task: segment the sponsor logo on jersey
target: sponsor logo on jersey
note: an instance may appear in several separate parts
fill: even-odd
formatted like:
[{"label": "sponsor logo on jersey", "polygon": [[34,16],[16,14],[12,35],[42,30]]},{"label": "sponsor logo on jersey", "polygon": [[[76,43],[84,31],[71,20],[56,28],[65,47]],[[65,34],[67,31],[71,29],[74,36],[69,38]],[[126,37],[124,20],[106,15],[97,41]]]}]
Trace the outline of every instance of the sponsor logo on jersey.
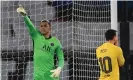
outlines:
[{"label": "sponsor logo on jersey", "polygon": [[42,48],[43,51],[47,51],[50,52],[51,51],[51,47],[47,45],[43,45]]}]

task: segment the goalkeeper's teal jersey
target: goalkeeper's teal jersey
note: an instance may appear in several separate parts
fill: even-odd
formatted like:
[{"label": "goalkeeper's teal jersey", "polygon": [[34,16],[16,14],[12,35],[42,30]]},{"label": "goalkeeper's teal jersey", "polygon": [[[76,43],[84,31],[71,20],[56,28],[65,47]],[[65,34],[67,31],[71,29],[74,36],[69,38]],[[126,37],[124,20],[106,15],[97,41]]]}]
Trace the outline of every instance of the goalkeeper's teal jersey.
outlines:
[{"label": "goalkeeper's teal jersey", "polygon": [[48,39],[49,38],[46,38],[37,30],[28,17],[29,16],[25,16],[24,19],[25,22],[27,26],[29,32],[33,41],[34,51],[34,71],[37,72],[50,72],[50,70],[55,69],[54,60],[54,54],[56,54],[58,58],[58,67],[64,68],[63,67],[64,63],[64,59],[62,47],[58,39],[57,38],[52,36],[52,37]]}]

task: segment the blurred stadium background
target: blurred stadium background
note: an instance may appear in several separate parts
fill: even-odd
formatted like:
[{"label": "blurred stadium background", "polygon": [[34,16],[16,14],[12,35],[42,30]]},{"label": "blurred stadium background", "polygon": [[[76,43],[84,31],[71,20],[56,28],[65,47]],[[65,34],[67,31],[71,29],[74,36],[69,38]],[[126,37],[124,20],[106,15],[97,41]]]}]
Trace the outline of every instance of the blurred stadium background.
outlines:
[{"label": "blurred stadium background", "polygon": [[[22,4],[26,10],[30,18],[34,24],[38,29],[39,25],[40,20],[50,20],[52,25],[52,35],[57,37],[60,40],[63,47],[64,52],[65,56],[65,65],[60,78],[62,80],[96,80],[99,76],[99,68],[95,54],[95,49],[106,40],[104,38],[104,33],[106,30],[111,28],[111,2],[106,0],[100,1],[71,1],[73,0],[61,1],[49,0],[47,1],[1,1],[1,65],[1,76],[1,80],[32,80],[33,78],[33,61],[32,57],[33,55],[32,42],[25,26],[24,21],[22,16],[16,12],[16,10],[18,6],[18,4]],[[117,10],[118,16],[116,19],[118,18],[118,33],[120,44],[124,52],[124,55],[126,59],[126,63],[124,67],[122,68],[121,69],[121,80],[133,80],[133,63],[131,62],[133,58],[131,58],[133,53],[133,41],[132,43],[133,37],[133,31],[132,33],[133,27],[133,2],[131,1],[118,1],[117,4]]]}]

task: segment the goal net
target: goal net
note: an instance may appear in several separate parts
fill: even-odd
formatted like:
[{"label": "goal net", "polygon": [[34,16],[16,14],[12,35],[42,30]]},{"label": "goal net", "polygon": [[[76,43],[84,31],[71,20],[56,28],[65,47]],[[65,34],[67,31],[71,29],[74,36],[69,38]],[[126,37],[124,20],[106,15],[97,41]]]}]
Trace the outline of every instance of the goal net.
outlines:
[{"label": "goal net", "polygon": [[99,65],[98,67],[96,56],[95,49],[106,40],[104,38],[104,33],[106,30],[111,28],[111,12],[110,1],[77,1],[60,1],[50,0],[48,1],[2,1],[1,4],[1,61],[1,76],[2,80],[33,80],[33,48],[32,44],[33,45],[27,30],[22,16],[16,12],[16,8],[18,7],[18,4],[22,4],[26,10],[28,14],[34,25],[38,28],[39,28],[39,24],[41,20],[50,20],[52,25],[52,35],[57,37],[60,40],[63,47],[65,60],[65,64],[60,76],[60,80],[96,80],[99,76]]}]

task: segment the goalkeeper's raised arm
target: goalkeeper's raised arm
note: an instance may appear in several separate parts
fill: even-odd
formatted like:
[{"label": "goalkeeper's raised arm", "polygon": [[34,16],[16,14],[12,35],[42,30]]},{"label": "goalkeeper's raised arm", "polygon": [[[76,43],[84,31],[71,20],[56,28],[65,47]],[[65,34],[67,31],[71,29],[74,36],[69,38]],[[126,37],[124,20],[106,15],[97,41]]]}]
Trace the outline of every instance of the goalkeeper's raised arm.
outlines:
[{"label": "goalkeeper's raised arm", "polygon": [[24,20],[27,26],[29,32],[32,38],[34,38],[37,34],[38,32],[36,28],[31,21],[28,16],[25,10],[22,6],[23,5],[19,5],[18,9],[17,7],[17,12],[24,16]]},{"label": "goalkeeper's raised arm", "polygon": [[[24,16],[24,20],[26,24],[30,34],[31,34],[32,40],[34,44],[33,48],[34,54],[33,58],[34,64],[34,80],[59,80],[59,76],[64,64],[64,54],[62,48],[62,47],[59,40],[55,37],[51,35],[51,24],[48,20],[44,20],[40,22],[40,26],[38,31],[35,26],[32,23],[28,17],[26,12],[22,6],[19,6],[19,8],[17,8],[17,12],[23,15]],[[59,63],[57,68],[55,68],[54,61],[54,56],[56,52],[58,59],[58,63]]]}]

